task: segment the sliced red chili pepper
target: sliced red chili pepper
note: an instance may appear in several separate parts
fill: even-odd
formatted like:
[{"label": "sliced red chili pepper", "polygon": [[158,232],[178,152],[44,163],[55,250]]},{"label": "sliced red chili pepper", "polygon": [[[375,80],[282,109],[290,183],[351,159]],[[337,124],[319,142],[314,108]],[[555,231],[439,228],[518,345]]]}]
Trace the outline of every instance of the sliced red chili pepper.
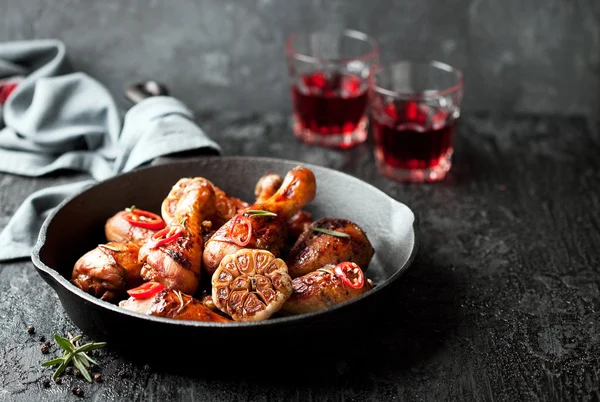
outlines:
[{"label": "sliced red chili pepper", "polygon": [[150,248],[157,248],[162,245],[170,243],[180,237],[183,231],[183,226],[179,225],[175,225],[173,226],[169,226],[153,234],[149,243]]},{"label": "sliced red chili pepper", "polygon": [[166,287],[162,284],[157,282],[150,281],[152,282],[147,282],[135,288],[126,291],[131,296],[137,299],[145,299],[150,297],[154,295]]},{"label": "sliced red chili pepper", "polygon": [[[236,215],[233,220],[232,224],[230,228],[229,235],[230,240],[237,245],[242,247],[247,245],[250,242],[252,233],[252,223],[249,218],[242,215]],[[234,235],[234,230],[239,220],[247,227],[247,234],[245,238],[236,238]]]},{"label": "sliced red chili pepper", "polygon": [[352,262],[343,262],[335,266],[334,270],[336,275],[341,279],[343,283],[355,289],[359,289],[363,287],[365,280],[364,274],[360,267],[356,264]]},{"label": "sliced red chili pepper", "polygon": [[149,211],[144,210],[136,208],[128,211],[127,213],[123,215],[124,219],[128,221],[131,225],[144,228],[156,230],[163,229],[166,225],[163,219],[158,215]]}]

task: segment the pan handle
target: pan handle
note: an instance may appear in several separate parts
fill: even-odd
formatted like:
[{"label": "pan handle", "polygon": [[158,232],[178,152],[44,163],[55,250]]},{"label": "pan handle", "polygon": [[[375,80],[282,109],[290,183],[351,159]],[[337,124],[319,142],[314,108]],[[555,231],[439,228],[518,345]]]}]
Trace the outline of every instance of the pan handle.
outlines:
[{"label": "pan handle", "polygon": [[149,80],[133,84],[128,86],[125,91],[125,98],[131,102],[136,104],[142,101],[147,98],[154,96],[168,96],[169,92],[166,86],[158,82],[153,80]]}]

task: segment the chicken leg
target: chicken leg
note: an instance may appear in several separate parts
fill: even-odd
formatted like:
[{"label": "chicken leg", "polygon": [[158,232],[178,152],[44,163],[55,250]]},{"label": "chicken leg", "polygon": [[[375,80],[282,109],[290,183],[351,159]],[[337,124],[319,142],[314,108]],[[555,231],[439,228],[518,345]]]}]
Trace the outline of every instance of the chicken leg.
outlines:
[{"label": "chicken leg", "polygon": [[[314,199],[316,192],[316,180],[312,170],[299,166],[287,173],[281,186],[270,198],[261,203],[256,203],[241,211],[242,220],[237,215],[220,228],[215,233],[207,242],[203,254],[203,266],[208,274],[212,275],[218,267],[222,259],[227,255],[232,254],[243,248],[265,249],[278,257],[285,243],[287,234],[287,221],[305,206]],[[270,215],[259,215],[249,212],[255,210],[267,211]],[[242,243],[233,239],[243,239],[247,237]],[[239,224],[243,220],[247,224]]]},{"label": "chicken leg", "polygon": [[[270,173],[262,176],[258,181],[255,187],[255,191],[256,203],[263,203],[275,194],[282,184],[283,180],[279,175]],[[287,224],[287,229],[289,237],[296,240],[312,223],[312,214],[304,210],[300,210],[288,219]]]},{"label": "chicken leg", "polygon": [[[192,296],[197,289],[201,272],[201,262],[203,247],[203,239],[200,225],[205,218],[205,213],[214,211],[215,193],[212,186],[205,180],[180,179],[186,183],[178,183],[172,191],[178,191],[178,201],[166,230],[172,231],[164,235],[172,241],[156,241],[155,237],[162,232],[157,232],[153,238],[141,247],[138,260],[143,263],[141,275],[144,280],[159,282],[169,289],[178,290]],[[173,198],[170,194],[167,198]]]}]

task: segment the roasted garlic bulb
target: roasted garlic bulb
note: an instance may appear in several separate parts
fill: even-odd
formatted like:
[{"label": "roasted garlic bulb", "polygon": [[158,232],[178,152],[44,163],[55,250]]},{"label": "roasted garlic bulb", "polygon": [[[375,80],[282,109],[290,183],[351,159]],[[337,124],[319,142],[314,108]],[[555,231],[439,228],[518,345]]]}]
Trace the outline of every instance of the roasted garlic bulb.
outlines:
[{"label": "roasted garlic bulb", "polygon": [[292,293],[292,281],[288,273],[286,263],[266,250],[248,249],[243,249],[224,257],[212,277],[212,300],[217,308],[231,317],[234,321],[257,321],[266,320],[279,310]]}]

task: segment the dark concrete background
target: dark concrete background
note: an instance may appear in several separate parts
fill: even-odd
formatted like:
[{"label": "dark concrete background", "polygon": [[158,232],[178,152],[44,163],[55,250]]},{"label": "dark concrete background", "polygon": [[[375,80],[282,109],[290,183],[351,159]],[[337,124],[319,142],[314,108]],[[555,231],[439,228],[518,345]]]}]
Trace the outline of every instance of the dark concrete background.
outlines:
[{"label": "dark concrete background", "polygon": [[331,25],[354,28],[370,33],[380,40],[386,58],[411,57],[436,58],[465,70],[466,78],[465,110],[474,111],[522,112],[527,113],[593,114],[600,111],[600,2],[596,0],[377,0],[359,1],[294,0],[251,0],[245,1],[203,0],[0,0],[0,41],[52,37],[65,40],[75,66],[101,80],[118,96],[126,83],[143,78],[159,79],[168,84],[174,93],[196,110],[286,110],[290,108],[287,74],[284,61],[283,44],[287,35],[294,31]]}]

